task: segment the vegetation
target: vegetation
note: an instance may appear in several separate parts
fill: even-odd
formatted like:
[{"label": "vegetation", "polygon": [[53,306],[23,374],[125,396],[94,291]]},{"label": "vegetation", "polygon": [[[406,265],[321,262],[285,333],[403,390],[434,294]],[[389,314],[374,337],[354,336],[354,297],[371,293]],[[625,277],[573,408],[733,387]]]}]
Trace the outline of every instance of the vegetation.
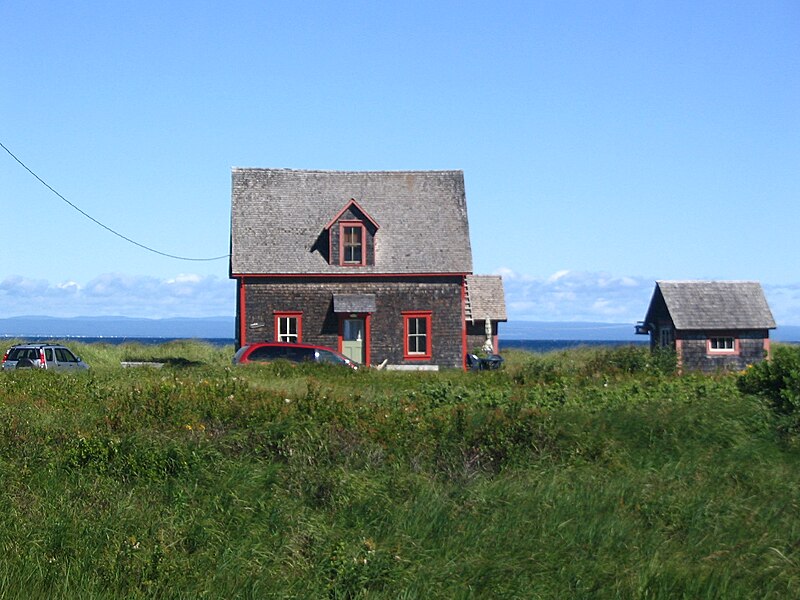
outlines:
[{"label": "vegetation", "polygon": [[[783,598],[800,596],[800,462],[794,428],[786,426],[783,400],[777,402],[772,383],[782,381],[777,397],[793,402],[797,395],[797,349],[779,346],[775,362],[737,374],[675,376],[673,359],[633,347],[573,350],[542,355],[509,351],[503,371],[404,373],[307,365],[230,366],[232,351],[190,342],[155,347],[69,344],[93,367],[89,373],[6,372],[0,380],[0,597],[72,598]],[[120,360],[166,361],[165,368],[121,369]]]}]

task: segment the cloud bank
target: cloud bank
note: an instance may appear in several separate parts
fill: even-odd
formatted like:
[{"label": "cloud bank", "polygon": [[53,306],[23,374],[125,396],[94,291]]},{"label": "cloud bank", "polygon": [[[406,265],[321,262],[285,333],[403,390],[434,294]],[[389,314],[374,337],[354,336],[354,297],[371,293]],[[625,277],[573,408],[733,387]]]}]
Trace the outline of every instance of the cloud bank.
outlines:
[{"label": "cloud bank", "polygon": [[69,281],[53,284],[45,280],[30,279],[20,276],[13,276],[0,281],[0,317],[38,315],[61,317],[92,316],[118,316],[152,318],[229,316],[235,315],[235,281],[216,277],[186,274],[164,279],[147,276],[133,276],[118,274],[103,274],[84,284],[73,281]]},{"label": "cloud bank", "polygon": [[[546,278],[538,278],[517,273],[509,269],[500,269],[495,273],[503,276],[506,303],[509,321],[567,321],[633,323],[644,319],[655,285],[655,278],[636,276],[616,276],[605,273],[599,273],[561,270]],[[764,291],[778,325],[800,325],[800,284],[775,285],[763,284]]]},{"label": "cloud bank", "polygon": [[[168,278],[104,273],[85,284],[69,280],[54,284],[44,280],[13,276],[0,281],[0,317],[41,315],[57,317],[98,316],[117,316],[151,318],[231,316],[235,314],[235,282],[217,277],[192,274],[181,274]],[[508,317],[510,321],[556,321],[634,323],[644,318],[655,284],[654,278],[637,276],[618,276],[602,273],[561,270],[545,278],[534,277],[503,268],[495,272],[503,277]],[[778,325],[800,325],[800,284],[775,285],[763,284],[765,293]]]}]

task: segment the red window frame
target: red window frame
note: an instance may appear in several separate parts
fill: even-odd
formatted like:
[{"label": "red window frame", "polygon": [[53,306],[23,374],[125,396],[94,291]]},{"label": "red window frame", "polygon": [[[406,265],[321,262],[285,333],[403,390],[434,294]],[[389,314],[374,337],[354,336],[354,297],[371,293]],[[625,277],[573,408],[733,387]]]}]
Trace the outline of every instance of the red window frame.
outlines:
[{"label": "red window frame", "polygon": [[[706,341],[706,348],[707,354],[712,355],[726,354],[729,355],[738,355],[740,351],[739,339],[735,336],[731,335],[715,335],[713,336],[709,336]],[[732,340],[732,347],[712,347],[715,345],[713,340]]]},{"label": "red window frame", "polygon": [[295,335],[293,334],[281,334],[280,326],[281,319],[296,319],[297,340],[289,340],[292,343],[298,343],[302,342],[302,317],[303,313],[299,311],[276,311],[274,314],[274,339],[278,342],[283,342],[288,341],[281,339],[281,335]]},{"label": "red window frame", "polygon": [[[366,263],[366,235],[367,233],[365,225],[359,221],[343,221],[339,223],[339,264],[342,266],[364,266]],[[360,238],[360,261],[345,261],[346,249],[346,233],[348,229],[358,230]],[[349,247],[355,247],[351,243]]]},{"label": "red window frame", "polygon": [[[429,360],[432,355],[431,351],[432,345],[431,325],[432,315],[432,311],[402,311],[403,321],[403,358],[406,360]],[[411,336],[418,340],[423,334],[425,342],[425,348],[423,352],[415,351],[413,353],[410,349]],[[416,329],[411,327],[412,319],[415,324],[420,321],[425,324],[425,330],[424,334],[419,333]]]}]

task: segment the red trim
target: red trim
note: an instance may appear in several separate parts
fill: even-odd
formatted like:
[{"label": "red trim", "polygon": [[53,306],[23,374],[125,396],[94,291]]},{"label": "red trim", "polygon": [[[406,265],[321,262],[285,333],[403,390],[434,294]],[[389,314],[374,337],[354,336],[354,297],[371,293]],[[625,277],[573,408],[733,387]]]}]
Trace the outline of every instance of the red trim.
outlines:
[{"label": "red trim", "polygon": [[[359,221],[341,221],[339,224],[339,266],[346,267],[360,267],[366,265],[367,244],[366,242],[367,232],[365,226]],[[361,258],[360,262],[345,261],[345,237],[344,233],[346,228],[360,229],[360,234]]]},{"label": "red trim", "polygon": [[[711,356],[724,355],[731,355],[735,356],[740,354],[740,343],[738,337],[731,335],[709,335],[706,340],[706,353]],[[728,348],[716,349],[711,347],[711,339],[729,339],[733,340],[733,348],[729,349]]]},{"label": "red trim", "polygon": [[[432,356],[432,340],[431,323],[432,311],[402,311],[403,321],[403,356],[404,360],[430,360]],[[408,348],[408,339],[409,333],[408,328],[409,320],[413,318],[416,319],[423,319],[426,324],[426,330],[425,337],[426,347],[424,353],[409,353]]]},{"label": "red trim", "polygon": [[297,319],[297,338],[296,342],[298,343],[302,342],[302,319],[303,313],[300,311],[273,311],[274,319],[274,340],[281,343],[280,336],[279,320],[282,318],[293,318]]},{"label": "red trim", "polygon": [[362,272],[358,273],[332,273],[300,273],[268,274],[233,274],[230,278],[336,278],[359,277],[364,278],[369,277],[373,278],[382,277],[407,278],[420,277],[463,277],[467,274],[461,272],[421,273],[386,273],[372,272],[366,273]]},{"label": "red trim", "polygon": [[361,207],[355,199],[351,199],[339,212],[325,227],[324,229],[330,229],[341,217],[351,206],[355,206],[366,218],[369,222],[373,224],[377,231],[380,227],[376,221],[370,216],[368,212]]},{"label": "red trim", "polygon": [[246,336],[246,320],[247,320],[245,284],[243,279],[237,279],[239,295],[239,315],[238,313],[239,321],[239,347],[243,346],[247,343]]}]

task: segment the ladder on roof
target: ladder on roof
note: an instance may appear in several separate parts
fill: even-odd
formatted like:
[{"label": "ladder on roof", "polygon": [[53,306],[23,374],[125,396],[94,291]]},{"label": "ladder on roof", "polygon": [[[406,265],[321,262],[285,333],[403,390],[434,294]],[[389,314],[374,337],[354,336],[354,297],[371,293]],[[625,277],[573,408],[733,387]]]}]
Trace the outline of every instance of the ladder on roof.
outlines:
[{"label": "ladder on roof", "polygon": [[468,280],[466,277],[464,281],[465,289],[465,317],[467,321],[474,322],[471,303]]}]

